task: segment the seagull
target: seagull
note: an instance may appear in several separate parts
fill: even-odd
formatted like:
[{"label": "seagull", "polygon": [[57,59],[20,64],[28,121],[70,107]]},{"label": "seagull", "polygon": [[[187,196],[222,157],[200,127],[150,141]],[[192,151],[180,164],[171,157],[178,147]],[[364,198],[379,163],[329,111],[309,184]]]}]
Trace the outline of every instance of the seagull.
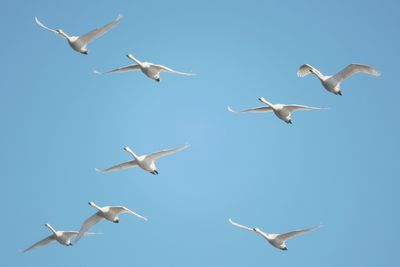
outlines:
[{"label": "seagull", "polygon": [[320,226],[313,227],[294,231],[282,234],[272,234],[261,231],[259,228],[251,228],[237,223],[229,219],[229,222],[233,225],[237,227],[251,231],[253,231],[259,234],[264,238],[273,246],[279,249],[284,250],[288,250],[286,243],[286,240],[303,234],[314,230],[319,228]]},{"label": "seagull", "polygon": [[148,77],[158,82],[160,82],[161,81],[160,74],[162,71],[175,74],[189,76],[196,75],[193,73],[189,73],[179,72],[162,65],[159,65],[147,62],[142,62],[137,59],[130,54],[126,56],[137,64],[131,65],[130,65],[105,72],[100,72],[94,69],[94,73],[98,74],[113,73],[121,72],[134,71],[141,71]]},{"label": "seagull", "polygon": [[92,41],[96,39],[116,26],[122,18],[122,15],[118,15],[118,17],[113,21],[101,27],[91,31],[81,36],[69,36],[61,29],[54,30],[46,26],[35,17],[35,21],[39,26],[56,34],[67,40],[72,49],[80,53],[87,55],[88,53],[87,45]]},{"label": "seagull", "polygon": [[351,76],[357,73],[361,72],[369,74],[375,76],[380,76],[381,74],[379,71],[372,67],[366,65],[358,64],[351,64],[349,65],[334,76],[325,76],[318,70],[309,64],[305,64],[299,67],[297,74],[300,78],[312,73],[317,76],[326,90],[336,95],[342,95],[342,91],[340,87],[342,81]]},{"label": "seagull", "polygon": [[[73,237],[79,234],[78,233],[77,231],[57,231],[49,224],[45,224],[45,227],[49,228],[52,232],[53,234],[39,241],[23,251],[24,252],[26,252],[34,248],[40,247],[46,245],[52,241],[56,241],[65,246],[72,246],[71,239]],[[85,233],[88,234],[93,234],[91,233]]]},{"label": "seagull", "polygon": [[133,160],[119,164],[103,170],[94,169],[99,172],[105,173],[122,170],[135,167],[137,166],[141,168],[146,171],[150,172],[151,174],[156,175],[159,173],[155,164],[155,161],[160,158],[165,156],[174,154],[187,148],[189,145],[186,144],[177,148],[166,150],[162,150],[148,155],[144,155],[140,156],[136,155],[128,146],[124,147],[124,150],[133,156],[134,160]]},{"label": "seagull", "polygon": [[118,216],[119,214],[128,213],[146,221],[148,219],[139,214],[134,212],[127,208],[123,206],[107,206],[101,207],[97,206],[94,202],[89,202],[88,204],[98,210],[97,212],[86,220],[81,227],[81,228],[74,241],[75,243],[96,224],[104,219],[106,219],[112,222],[117,223],[120,221]]},{"label": "seagull", "polygon": [[247,109],[239,111],[236,111],[232,109],[232,108],[228,106],[228,111],[236,113],[237,112],[274,112],[277,117],[282,120],[289,124],[292,124],[291,116],[291,112],[298,110],[315,110],[322,109],[322,108],[306,106],[293,104],[286,105],[284,104],[273,104],[268,101],[264,98],[260,96],[259,101],[269,106],[264,107],[260,107]]}]

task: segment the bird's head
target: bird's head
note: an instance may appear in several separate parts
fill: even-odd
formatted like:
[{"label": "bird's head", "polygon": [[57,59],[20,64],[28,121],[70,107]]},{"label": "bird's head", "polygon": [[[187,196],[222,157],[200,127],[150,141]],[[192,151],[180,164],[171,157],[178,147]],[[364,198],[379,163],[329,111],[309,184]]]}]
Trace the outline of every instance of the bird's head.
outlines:
[{"label": "bird's head", "polygon": [[120,219],[119,221],[119,218],[115,218],[113,222],[115,223],[119,223]]},{"label": "bird's head", "polygon": [[260,231],[260,229],[256,227],[257,228],[253,228],[253,231],[258,232]]},{"label": "bird's head", "polygon": [[91,201],[87,203],[89,204],[89,205],[93,207],[94,205],[95,207],[95,203]]}]

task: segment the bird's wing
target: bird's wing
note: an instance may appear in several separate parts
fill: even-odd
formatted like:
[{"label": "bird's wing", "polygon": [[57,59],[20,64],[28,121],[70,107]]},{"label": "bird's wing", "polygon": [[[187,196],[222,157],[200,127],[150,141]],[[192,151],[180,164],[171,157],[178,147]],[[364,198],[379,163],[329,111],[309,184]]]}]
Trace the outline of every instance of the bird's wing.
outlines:
[{"label": "bird's wing", "polygon": [[94,73],[99,74],[116,73],[121,72],[136,71],[140,70],[140,66],[138,65],[131,65],[123,67],[108,71],[104,72],[100,72],[96,70],[94,70]]},{"label": "bird's wing", "polygon": [[134,212],[127,208],[122,206],[113,206],[109,208],[113,210],[118,214],[128,213],[133,215],[146,221],[148,220],[147,218],[135,212]]},{"label": "bird's wing", "polygon": [[229,222],[233,225],[237,227],[251,231],[254,231],[253,228],[252,228],[239,224],[235,222],[230,219],[229,218]]},{"label": "bird's wing", "polygon": [[357,73],[361,72],[369,74],[375,76],[379,76],[380,72],[374,68],[366,65],[358,64],[350,64],[345,68],[331,78],[332,79],[336,81],[338,83],[342,82],[343,80]]},{"label": "bird's wing", "polygon": [[90,217],[83,223],[79,232],[74,241],[75,242],[79,241],[79,239],[87,233],[93,226],[105,218],[101,217],[103,216],[100,216],[96,213]]},{"label": "bird's wing", "polygon": [[94,30],[79,37],[78,40],[85,44],[87,44],[92,41],[101,36],[105,33],[107,32],[117,25],[122,18],[122,15],[118,15],[118,17],[113,21],[101,27]]},{"label": "bird's wing", "polygon": [[45,245],[55,240],[55,235],[53,235],[55,234],[51,235],[37,242],[23,251],[24,252],[26,252],[34,248],[40,247]]},{"label": "bird's wing", "polygon": [[35,17],[35,20],[38,25],[43,28],[56,34],[62,37],[62,38],[66,38],[64,36],[60,35],[57,31],[46,26],[42,23],[39,21],[37,17]]},{"label": "bird's wing", "polygon": [[[63,231],[63,234],[69,239],[79,234],[79,232],[77,231]],[[103,234],[101,233],[86,232],[82,235],[85,236],[90,235],[94,235]]]},{"label": "bird's wing", "polygon": [[186,144],[182,146],[180,146],[180,147],[168,150],[164,150],[153,153],[146,156],[146,159],[152,160],[156,160],[162,157],[169,155],[174,154],[185,149],[190,145]]},{"label": "bird's wing", "polygon": [[[63,233],[68,239],[72,239],[71,238],[78,235],[80,233],[77,231],[63,231]],[[85,236],[90,235],[94,235],[103,234],[101,233],[86,232],[82,235]]]},{"label": "bird's wing", "polygon": [[152,68],[153,67],[159,70],[159,71],[163,71],[175,74],[190,76],[195,75],[194,73],[190,73],[180,72],[173,70],[167,67],[162,65],[152,64]]},{"label": "bird's wing", "polygon": [[317,69],[312,66],[308,64],[303,64],[303,65],[299,67],[297,74],[299,77],[303,77],[311,73],[311,71],[315,72],[319,74],[319,76],[323,76],[322,75]]},{"label": "bird's wing", "polygon": [[136,160],[132,160],[132,161],[125,162],[111,167],[103,170],[98,169],[94,169],[97,171],[102,173],[106,173],[116,171],[118,171],[135,167],[137,166],[137,164]]},{"label": "bird's wing", "polygon": [[315,230],[319,228],[319,226],[315,226],[317,227],[306,228],[306,229],[297,230],[290,232],[278,235],[277,238],[281,239],[283,241],[297,236]]},{"label": "bird's wing", "polygon": [[322,108],[306,106],[302,105],[290,104],[292,105],[285,105],[285,108],[289,110],[290,112],[298,110],[315,110],[322,109]]},{"label": "bird's wing", "polygon": [[61,233],[69,239],[77,235],[78,235],[79,232],[75,231],[64,231]]},{"label": "bird's wing", "polygon": [[268,106],[264,107],[251,108],[243,110],[238,111],[234,110],[230,107],[228,105],[228,111],[235,113],[248,112],[271,112],[273,111],[271,107]]}]

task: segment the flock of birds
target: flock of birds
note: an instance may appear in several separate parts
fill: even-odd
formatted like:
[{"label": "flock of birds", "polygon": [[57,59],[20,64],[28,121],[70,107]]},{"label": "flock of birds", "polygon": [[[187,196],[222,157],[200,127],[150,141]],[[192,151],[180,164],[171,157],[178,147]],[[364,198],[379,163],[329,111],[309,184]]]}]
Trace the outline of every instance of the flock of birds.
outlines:
[{"label": "flock of birds", "polygon": [[[45,245],[53,241],[56,241],[65,246],[70,246],[77,242],[84,236],[94,234],[88,231],[96,224],[105,219],[114,223],[119,223],[119,215],[125,213],[130,214],[147,221],[147,218],[123,206],[105,206],[101,207],[90,201],[89,205],[97,210],[97,212],[84,221],[79,231],[57,231],[49,224],[44,224],[52,233],[52,234],[27,248],[23,252]],[[319,70],[308,64],[303,64],[299,69],[297,73],[300,78],[312,73],[319,79],[326,90],[336,95],[342,95],[341,84],[344,80],[357,73],[366,73],[375,76],[379,76],[380,72],[374,68],[366,65],[358,64],[351,64],[335,75],[331,76],[323,75]],[[187,148],[187,144],[173,149],[163,150],[146,155],[137,156],[128,146],[123,149],[132,156],[134,159],[102,170],[96,169],[97,172],[106,173],[123,170],[129,168],[138,167],[154,175],[159,174],[155,163],[159,158],[177,153]],[[35,17],[36,23],[41,27],[58,35],[67,40],[71,48],[80,53],[87,55],[89,51],[87,45],[113,28],[121,21],[122,17],[120,14],[115,20],[103,26],[81,36],[70,36],[61,29],[52,29],[46,26]],[[112,73],[132,71],[141,71],[148,77],[160,83],[160,72],[166,72],[181,75],[195,75],[191,73],[179,72],[165,66],[146,62],[141,62],[129,53],[127,57],[136,63],[134,64],[104,72],[94,71],[97,74]],[[258,98],[265,106],[236,111],[228,106],[229,112],[274,112],[277,117],[287,123],[292,124],[291,112],[299,110],[317,110],[323,108],[292,104],[273,104],[263,97]],[[319,226],[303,229],[281,234],[275,234],[267,233],[257,228],[253,228],[239,224],[229,219],[229,222],[234,226],[260,234],[264,238],[273,246],[282,250],[287,250],[286,240],[304,234],[319,228]]]}]

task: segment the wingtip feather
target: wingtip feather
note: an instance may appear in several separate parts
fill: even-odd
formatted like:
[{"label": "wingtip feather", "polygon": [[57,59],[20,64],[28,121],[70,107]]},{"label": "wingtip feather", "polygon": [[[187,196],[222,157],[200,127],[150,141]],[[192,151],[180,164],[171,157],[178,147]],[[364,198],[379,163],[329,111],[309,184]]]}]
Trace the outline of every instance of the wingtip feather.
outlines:
[{"label": "wingtip feather", "polygon": [[234,110],[229,106],[227,106],[227,109],[229,112],[236,113],[238,112]]},{"label": "wingtip feather", "polygon": [[103,170],[96,168],[95,167],[95,171],[101,173],[105,173]]}]

